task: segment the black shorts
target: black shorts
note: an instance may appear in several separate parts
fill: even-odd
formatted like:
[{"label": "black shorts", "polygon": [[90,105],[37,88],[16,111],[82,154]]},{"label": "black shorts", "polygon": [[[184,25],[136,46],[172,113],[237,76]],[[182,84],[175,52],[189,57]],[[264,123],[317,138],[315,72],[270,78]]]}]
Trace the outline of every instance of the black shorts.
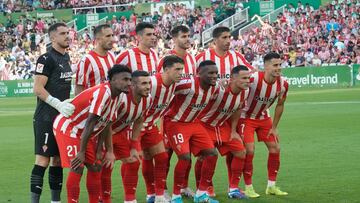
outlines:
[{"label": "black shorts", "polygon": [[58,156],[59,156],[59,150],[54,136],[53,129],[53,124],[52,122],[42,121],[33,121],[34,134],[35,140],[35,154],[37,155],[41,155],[49,157]]}]

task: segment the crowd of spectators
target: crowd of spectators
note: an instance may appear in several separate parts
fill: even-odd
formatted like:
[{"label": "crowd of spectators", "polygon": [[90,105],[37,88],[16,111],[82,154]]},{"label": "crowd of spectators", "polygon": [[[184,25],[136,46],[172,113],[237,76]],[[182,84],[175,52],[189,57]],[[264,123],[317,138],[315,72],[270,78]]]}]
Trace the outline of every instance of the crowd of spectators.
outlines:
[{"label": "crowd of spectators", "polygon": [[248,61],[252,62],[254,66],[262,68],[263,64],[262,56],[269,51],[280,52],[284,59],[283,67],[318,66],[332,64],[345,64],[360,63],[360,0],[335,0],[331,3],[316,10],[308,4],[304,5],[299,2],[296,8],[291,4],[287,8],[284,13],[280,13],[275,22],[264,22],[261,28],[254,27],[236,38],[232,39],[232,48],[243,52]]},{"label": "crowd of spectators", "polygon": [[[284,60],[283,67],[312,66],[317,66],[325,64],[341,64],[360,63],[360,0],[340,1],[336,0],[330,4],[315,11],[310,5],[302,5],[300,1],[296,7],[290,4],[284,13],[280,14],[275,22],[271,23],[264,21],[261,28],[254,28],[232,39],[231,48],[242,52],[248,61],[258,68],[262,68],[263,64],[262,57],[268,51],[280,52]],[[225,2],[214,1],[210,8],[200,8],[190,9],[183,4],[175,3],[168,3],[160,12],[144,13],[138,16],[134,14],[128,19],[124,17],[119,18],[115,16],[107,22],[112,25],[116,40],[113,51],[118,54],[124,49],[136,46],[135,27],[138,22],[149,22],[155,24],[157,37],[159,36],[157,50],[160,57],[173,47],[169,31],[173,27],[180,24],[187,24],[191,30],[192,38],[192,47],[190,52],[195,55],[204,49],[200,44],[202,31],[243,8],[242,2],[238,1]],[[54,18],[42,19],[33,19],[28,16],[22,16],[16,24],[10,17],[5,24],[0,26],[0,80],[26,79],[31,77],[37,57],[46,52],[46,45],[43,37],[49,25],[58,21]],[[70,30],[71,46],[69,50],[74,69],[83,55],[93,48],[91,29],[78,34],[73,26]]]}]

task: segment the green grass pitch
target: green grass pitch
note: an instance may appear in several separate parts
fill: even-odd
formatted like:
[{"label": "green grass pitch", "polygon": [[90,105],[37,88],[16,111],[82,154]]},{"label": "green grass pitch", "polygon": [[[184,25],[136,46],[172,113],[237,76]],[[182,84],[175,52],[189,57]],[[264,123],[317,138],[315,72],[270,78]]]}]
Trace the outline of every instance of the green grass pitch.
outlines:
[{"label": "green grass pitch", "polygon": [[[263,143],[257,143],[254,164],[254,187],[260,194],[261,198],[246,200],[242,202],[274,202],[278,203],[329,202],[360,202],[360,87],[355,88],[329,89],[290,89],[284,112],[279,128],[281,139],[281,166],[277,184],[285,191],[289,192],[288,196],[284,197],[266,196],[264,192],[267,181],[267,172],[266,168],[267,152]],[[7,202],[22,203],[29,202],[29,187],[30,173],[34,162],[33,147],[33,140],[32,117],[35,106],[35,98],[0,98],[0,161],[1,165],[0,174],[0,202]],[[226,197],[227,186],[227,177],[225,163],[223,158],[219,158],[214,178],[215,190],[219,202],[237,202]],[[123,202],[121,182],[119,171],[120,162],[117,162],[113,174],[113,202]],[[137,194],[138,202],[145,202],[145,191],[143,179],[140,175]],[[46,175],[44,179],[44,189],[41,202],[51,202]],[[81,202],[87,202],[87,194],[85,186],[85,176],[83,176],[81,191]],[[173,168],[176,160],[174,156],[168,181],[171,188]],[[63,187],[62,199],[65,203],[65,187]],[[194,176],[192,171],[190,185],[193,186]]]}]

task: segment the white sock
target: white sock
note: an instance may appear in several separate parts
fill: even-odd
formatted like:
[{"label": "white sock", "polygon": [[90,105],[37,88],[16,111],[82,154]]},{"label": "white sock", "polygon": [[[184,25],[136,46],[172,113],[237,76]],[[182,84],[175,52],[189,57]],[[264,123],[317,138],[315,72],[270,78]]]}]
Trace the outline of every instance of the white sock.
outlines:
[{"label": "white sock", "polygon": [[245,188],[248,188],[253,187],[251,183],[250,185],[245,185]]},{"label": "white sock", "polygon": [[275,186],[275,181],[272,181],[268,180],[268,187],[272,187]]},{"label": "white sock", "polygon": [[51,203],[61,203],[61,201],[51,201]]},{"label": "white sock", "polygon": [[146,199],[148,199],[156,195],[154,194],[147,194]]},{"label": "white sock", "polygon": [[238,188],[230,188],[229,191],[232,192],[236,190],[238,190]]},{"label": "white sock", "polygon": [[178,195],[172,194],[172,199],[176,199],[177,198],[182,196],[180,195]]},{"label": "white sock", "polygon": [[196,196],[200,196],[206,193],[208,191],[204,191],[198,190],[196,192]]}]

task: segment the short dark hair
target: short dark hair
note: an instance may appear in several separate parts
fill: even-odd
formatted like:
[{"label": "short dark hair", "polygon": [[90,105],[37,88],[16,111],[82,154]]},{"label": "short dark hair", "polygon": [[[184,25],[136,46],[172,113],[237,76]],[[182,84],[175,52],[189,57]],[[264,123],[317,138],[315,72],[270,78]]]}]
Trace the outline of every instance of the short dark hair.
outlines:
[{"label": "short dark hair", "polygon": [[150,76],[150,75],[147,71],[137,70],[133,72],[131,76],[133,77],[131,78],[144,77]]},{"label": "short dark hair", "polygon": [[228,27],[222,26],[218,26],[220,27],[215,28],[212,33],[212,37],[215,38],[221,37],[220,36],[221,34],[225,32],[230,32],[230,29]]},{"label": "short dark hair", "polygon": [[68,26],[64,23],[60,22],[58,23],[56,23],[50,26],[48,30],[48,34],[49,36],[52,32],[57,31],[58,28],[61,27],[66,27]]},{"label": "short dark hair", "polygon": [[181,25],[174,27],[171,31],[171,35],[173,38],[178,36],[178,35],[180,32],[185,33],[191,32],[190,31],[190,30],[187,26],[183,25]]},{"label": "short dark hair", "polygon": [[165,68],[169,68],[173,66],[173,65],[177,63],[184,64],[184,63],[183,59],[175,55],[167,55],[169,56],[165,56],[163,60],[163,70],[165,70]]},{"label": "short dark hair", "polygon": [[117,64],[113,66],[108,72],[108,79],[111,80],[114,75],[120,73],[126,72],[130,74],[131,74],[131,70],[125,65]]},{"label": "short dark hair", "polygon": [[280,59],[281,57],[278,53],[274,52],[271,52],[267,53],[264,57],[264,63],[273,59]]},{"label": "short dark hair", "polygon": [[250,69],[246,66],[242,65],[237,65],[239,66],[235,66],[231,71],[231,75],[238,74],[239,74],[240,71],[247,71]]},{"label": "short dark hair", "polygon": [[142,22],[138,24],[137,23],[135,30],[136,34],[142,34],[142,32],[145,31],[143,30],[147,28],[154,29],[154,25],[150,23]]},{"label": "short dark hair", "polygon": [[103,29],[111,28],[112,27],[108,24],[102,24],[100,25],[99,25],[95,27],[93,32],[94,36],[95,36],[102,32]]},{"label": "short dark hair", "polygon": [[202,61],[199,65],[197,69],[197,72],[200,72],[205,66],[214,65],[216,66],[216,63],[213,61],[209,60],[206,60]]}]

